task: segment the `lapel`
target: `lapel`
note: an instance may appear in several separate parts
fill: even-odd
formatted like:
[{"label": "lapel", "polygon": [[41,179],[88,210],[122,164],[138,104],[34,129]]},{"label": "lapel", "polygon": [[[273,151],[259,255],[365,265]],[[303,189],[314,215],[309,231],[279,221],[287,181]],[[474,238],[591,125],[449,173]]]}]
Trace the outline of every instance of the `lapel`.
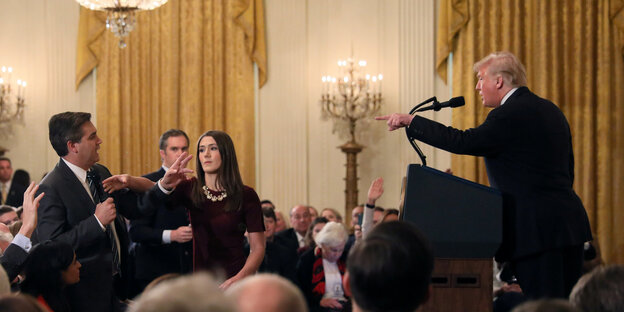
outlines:
[{"label": "lapel", "polygon": [[89,213],[95,212],[95,204],[83,186],[74,173],[65,163],[62,158],[57,165],[57,167],[66,184],[64,187],[69,193],[70,191],[71,196],[76,197],[76,201],[75,202],[79,203],[78,206],[84,206],[84,203],[88,203],[88,206],[90,210]]}]

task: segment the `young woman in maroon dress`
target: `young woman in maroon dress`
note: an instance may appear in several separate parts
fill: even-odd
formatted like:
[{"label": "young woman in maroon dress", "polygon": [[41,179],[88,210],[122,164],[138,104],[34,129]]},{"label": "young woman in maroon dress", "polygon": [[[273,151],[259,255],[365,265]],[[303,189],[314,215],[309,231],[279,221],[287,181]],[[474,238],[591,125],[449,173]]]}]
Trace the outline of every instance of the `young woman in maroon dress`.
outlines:
[{"label": "young woman in maroon dress", "polygon": [[[225,289],[235,282],[257,271],[263,259],[265,250],[264,223],[259,199],[255,191],[242,183],[233,142],[227,133],[220,131],[208,131],[199,138],[197,146],[198,156],[196,160],[197,177],[189,179],[184,174],[191,171],[185,168],[191,157],[183,153],[158,183],[157,187],[151,187],[155,184],[147,179],[125,175],[114,176],[102,182],[106,191],[110,191],[125,187],[138,191],[150,190],[144,197],[149,201],[157,201],[163,197],[163,190],[170,192],[168,199],[184,205],[188,210],[193,235],[194,271],[207,270],[217,272],[224,269],[227,279],[220,287]],[[244,246],[244,234],[247,230],[250,248],[249,256],[245,257]]]}]

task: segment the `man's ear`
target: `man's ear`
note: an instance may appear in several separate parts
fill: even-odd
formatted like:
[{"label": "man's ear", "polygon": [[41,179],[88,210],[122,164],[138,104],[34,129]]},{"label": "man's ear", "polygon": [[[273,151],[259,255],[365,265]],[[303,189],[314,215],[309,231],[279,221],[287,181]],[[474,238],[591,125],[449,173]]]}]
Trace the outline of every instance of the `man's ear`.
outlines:
[{"label": "man's ear", "polygon": [[347,272],[345,272],[342,282],[344,291],[347,296],[351,297],[352,295],[350,287],[349,273]]},{"label": "man's ear", "polygon": [[76,144],[77,144],[76,142],[68,141],[66,142],[67,148],[69,153],[77,153],[77,149]]},{"label": "man's ear", "polygon": [[159,150],[160,155],[161,159],[161,161],[164,161],[165,157],[165,151],[163,150]]}]

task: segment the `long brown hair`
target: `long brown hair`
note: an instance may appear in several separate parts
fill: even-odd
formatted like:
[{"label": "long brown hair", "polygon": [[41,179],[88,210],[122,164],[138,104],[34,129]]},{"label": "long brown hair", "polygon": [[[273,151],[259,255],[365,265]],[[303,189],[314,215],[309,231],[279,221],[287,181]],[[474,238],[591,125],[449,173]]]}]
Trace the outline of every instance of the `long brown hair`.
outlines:
[{"label": "long brown hair", "polygon": [[[208,136],[213,138],[216,142],[221,158],[221,165],[217,171],[216,184],[225,190],[227,194],[227,201],[224,211],[236,211],[241,209],[243,185],[238,165],[234,146],[233,142],[228,134],[222,131],[214,130],[210,130],[201,135],[197,142],[197,151],[199,151],[199,145],[202,139]],[[205,174],[202,168],[202,162],[198,153],[198,157],[196,157],[197,181],[193,186],[192,199],[194,206],[198,208],[203,206],[203,204],[207,199],[202,188],[205,186]]]}]

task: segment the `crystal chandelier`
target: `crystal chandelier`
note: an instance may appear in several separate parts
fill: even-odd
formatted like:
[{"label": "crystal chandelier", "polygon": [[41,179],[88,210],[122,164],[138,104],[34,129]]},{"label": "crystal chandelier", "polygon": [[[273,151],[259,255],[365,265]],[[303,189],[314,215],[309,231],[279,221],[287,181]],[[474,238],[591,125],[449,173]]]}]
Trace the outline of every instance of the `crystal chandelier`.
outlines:
[{"label": "crystal chandelier", "polygon": [[17,90],[13,89],[11,84],[13,68],[11,67],[2,66],[0,69],[0,137],[9,137],[12,132],[12,125],[16,122],[23,122],[24,114],[24,101],[27,82],[20,79],[17,80]]},{"label": "crystal chandelier", "polygon": [[169,0],[75,0],[82,6],[91,10],[107,11],[107,15],[106,28],[110,30],[115,36],[119,38],[119,47],[124,49],[127,45],[125,39],[134,28],[135,28],[136,20],[135,12],[141,10],[150,10],[155,9],[165,4]]}]

